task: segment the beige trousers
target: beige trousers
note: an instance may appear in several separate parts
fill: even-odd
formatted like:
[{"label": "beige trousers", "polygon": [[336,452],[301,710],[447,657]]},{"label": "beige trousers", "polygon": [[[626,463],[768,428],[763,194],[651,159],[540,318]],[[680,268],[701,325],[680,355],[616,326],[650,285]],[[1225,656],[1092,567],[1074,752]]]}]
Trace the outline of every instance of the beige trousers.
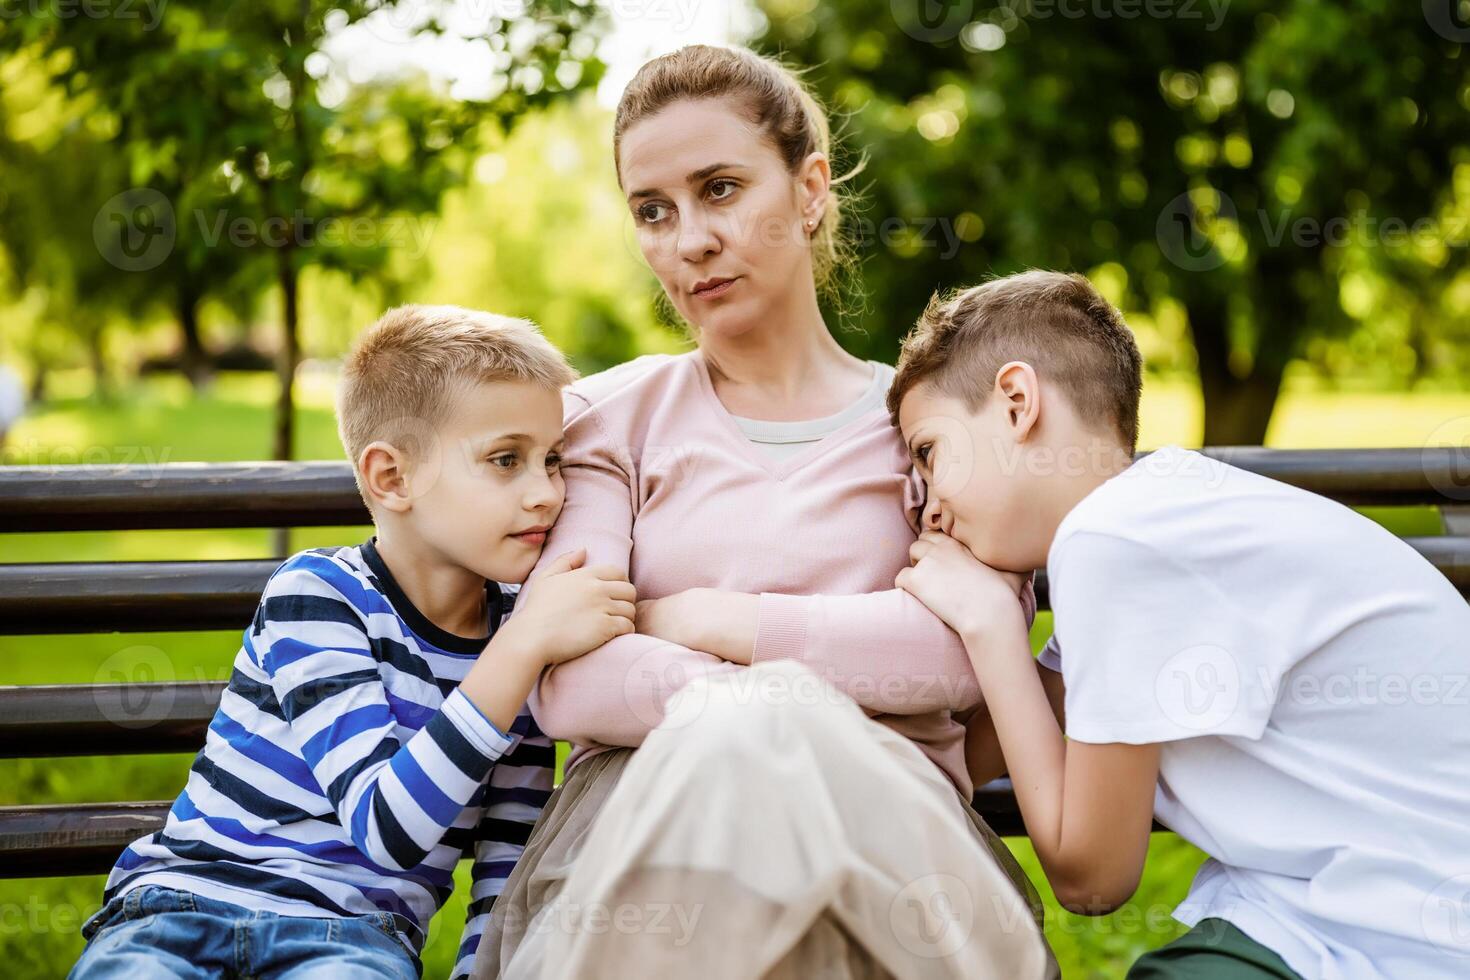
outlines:
[{"label": "beige trousers", "polygon": [[1056,977],[1057,965],[1040,931],[1040,902],[1013,859],[944,775],[909,740],[868,718],[854,702],[795,661],[766,663],[717,681],[695,680],[670,699],[665,719],[638,750],[608,751],[580,763],[551,799],[495,907],[472,972],[476,980],[560,980],[564,978],[696,978],[700,980],[913,978],[1023,980]]}]

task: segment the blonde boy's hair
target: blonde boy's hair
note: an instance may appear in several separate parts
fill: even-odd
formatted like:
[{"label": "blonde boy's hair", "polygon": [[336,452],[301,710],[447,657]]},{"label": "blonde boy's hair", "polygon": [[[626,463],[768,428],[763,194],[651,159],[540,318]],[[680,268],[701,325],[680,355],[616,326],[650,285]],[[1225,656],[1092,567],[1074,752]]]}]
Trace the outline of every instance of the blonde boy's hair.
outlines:
[{"label": "blonde boy's hair", "polygon": [[895,380],[887,396],[894,426],[904,394],[925,383],[943,395],[962,399],[972,412],[991,395],[999,368],[1012,360],[1028,362],[1039,375],[1061,388],[1081,417],[1112,428],[1119,442],[1132,453],[1137,447],[1142,360],[1134,338],[1120,314],[1085,277],[1072,273],[1035,270],[995,279],[946,296],[936,293],[902,345]]},{"label": "blonde boy's hair", "polygon": [[363,449],[375,441],[384,441],[412,456],[427,433],[441,422],[459,394],[471,384],[507,381],[529,382],[557,391],[578,377],[563,355],[530,321],[447,305],[405,305],[390,310],[361,335],[346,359],[337,399],[337,428],[365,501],[370,504],[356,466]]}]

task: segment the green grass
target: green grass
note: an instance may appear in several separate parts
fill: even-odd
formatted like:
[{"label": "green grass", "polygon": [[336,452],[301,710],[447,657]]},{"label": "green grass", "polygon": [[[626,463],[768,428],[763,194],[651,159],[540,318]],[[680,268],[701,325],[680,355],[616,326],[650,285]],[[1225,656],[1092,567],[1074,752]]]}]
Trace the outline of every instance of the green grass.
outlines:
[{"label": "green grass", "polygon": [[[159,378],[136,384],[108,403],[67,391],[68,378],[59,379],[60,399],[38,410],[15,429],[0,462],[16,464],[138,463],[265,458],[268,454],[273,384],[267,376],[225,375],[207,397],[195,399],[181,379]],[[240,640],[238,631],[42,637],[0,637],[0,684],[23,684],[225,679]],[[1010,844],[1049,902],[1049,935],[1068,980],[1118,977],[1136,956],[1167,941],[1182,931],[1167,914],[1184,895],[1202,855],[1173,835],[1154,836],[1144,878],[1132,902],[1115,914],[1091,919],[1059,911],[1025,839]],[[1271,430],[1272,444],[1297,446],[1422,445],[1449,421],[1470,417],[1470,395],[1439,394],[1413,396],[1365,393],[1335,395],[1306,389],[1287,393]],[[80,922],[98,907],[103,877],[0,881],[0,956],[12,976],[62,976],[81,950]],[[0,805],[173,798],[184,783],[190,755],[0,761]],[[267,531],[214,530],[0,535],[0,560],[4,562],[264,557],[271,553]],[[1143,406],[1143,445],[1190,444],[1199,419],[1199,396],[1186,384],[1150,383]],[[303,378],[297,436],[300,458],[336,458],[339,454],[330,407],[330,378]],[[465,916],[462,890],[434,921],[425,957],[426,977],[447,977]],[[1370,512],[1400,534],[1438,534],[1438,518],[1432,509]],[[359,541],[367,529],[319,528],[294,531],[292,548]],[[1036,624],[1038,640],[1050,627],[1045,613]],[[462,864],[457,878],[465,885],[468,865]]]}]

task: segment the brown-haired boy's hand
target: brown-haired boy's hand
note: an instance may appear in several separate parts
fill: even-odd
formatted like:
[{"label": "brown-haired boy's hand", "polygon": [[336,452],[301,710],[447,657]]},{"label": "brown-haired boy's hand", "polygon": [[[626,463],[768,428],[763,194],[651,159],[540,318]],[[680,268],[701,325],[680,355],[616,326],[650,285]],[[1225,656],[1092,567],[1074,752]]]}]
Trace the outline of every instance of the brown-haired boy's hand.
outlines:
[{"label": "brown-haired boy's hand", "polygon": [[901,570],[895,580],[895,586],[913,595],[967,641],[997,632],[1019,633],[1024,639],[1034,610],[1034,591],[1027,608],[1026,586],[1030,583],[1030,575],[997,570],[978,561],[962,543],[938,531],[926,531],[910,546],[911,567]]},{"label": "brown-haired boy's hand", "polygon": [[537,575],[524,603],[506,623],[505,629],[514,631],[546,665],[560,663],[580,656],[619,636],[634,632],[636,591],[623,570],[611,565],[585,566],[586,549],[578,549],[559,556]]}]

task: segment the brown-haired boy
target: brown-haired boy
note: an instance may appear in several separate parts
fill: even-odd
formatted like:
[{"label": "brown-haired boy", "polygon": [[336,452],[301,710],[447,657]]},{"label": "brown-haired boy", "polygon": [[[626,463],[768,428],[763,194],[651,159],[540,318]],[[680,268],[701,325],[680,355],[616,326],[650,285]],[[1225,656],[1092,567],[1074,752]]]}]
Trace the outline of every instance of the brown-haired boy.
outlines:
[{"label": "brown-haired boy", "polygon": [[[1137,887],[1154,817],[1209,854],[1175,917],[1194,929],[1136,963],[1129,977],[1450,978],[1464,976],[1470,950],[1470,703],[1466,683],[1470,608],[1450,583],[1405,542],[1345,506],[1174,446],[1134,462],[1141,374],[1139,354],[1119,313],[1081,276],[1028,271],[935,300],[905,344],[888,405],[930,490],[926,527],[897,580],[965,638],[1035,851],[1063,906],[1094,915],[1118,907]],[[1023,575],[1046,566],[1056,627],[1040,672],[1059,671],[1065,688],[1065,738],[1032,658],[1016,595]]]},{"label": "brown-haired boy", "polygon": [[455,307],[409,306],[391,310],[363,335],[347,360],[337,404],[341,436],[377,534],[361,546],[310,550],[293,556],[272,574],[205,743],[163,829],[126,848],[108,879],[102,910],[83,928],[89,941],[72,977],[269,975],[417,977],[430,919],[450,895],[456,863],[472,842],[475,854],[470,914],[454,975],[466,973],[492,903],[550,793],[555,753],[523,705],[544,666],[571,659],[633,629],[635,590],[617,569],[582,566],[584,553],[561,555],[512,619],[505,620],[515,593],[497,583],[523,583],[563,505],[564,487],[558,467],[562,433],[561,388],[576,375],[531,323]]}]

